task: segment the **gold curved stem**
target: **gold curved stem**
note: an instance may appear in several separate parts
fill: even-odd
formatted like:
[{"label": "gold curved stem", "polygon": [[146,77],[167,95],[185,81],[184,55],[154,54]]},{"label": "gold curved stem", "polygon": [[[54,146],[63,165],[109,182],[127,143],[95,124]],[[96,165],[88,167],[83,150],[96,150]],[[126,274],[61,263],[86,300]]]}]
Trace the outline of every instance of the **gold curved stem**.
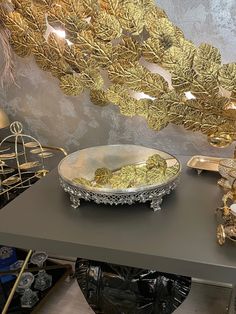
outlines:
[{"label": "gold curved stem", "polygon": [[27,255],[25,260],[20,271],[19,275],[18,275],[16,280],[10,293],[3,309],[2,314],[7,314],[7,312],[13,297],[20,280],[23,273],[31,256],[32,252],[32,250],[30,250]]}]

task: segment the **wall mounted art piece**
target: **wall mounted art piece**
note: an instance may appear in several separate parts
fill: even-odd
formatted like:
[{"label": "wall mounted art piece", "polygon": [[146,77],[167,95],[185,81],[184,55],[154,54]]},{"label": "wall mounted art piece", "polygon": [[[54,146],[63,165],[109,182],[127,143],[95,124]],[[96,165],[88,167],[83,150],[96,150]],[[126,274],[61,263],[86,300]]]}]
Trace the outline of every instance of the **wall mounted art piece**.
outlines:
[{"label": "wall mounted art piece", "polygon": [[38,66],[42,69],[48,71],[58,78],[61,89],[67,95],[80,95],[85,89],[89,89],[92,103],[102,106],[112,103],[118,106],[122,114],[131,117],[137,115],[146,119],[150,128],[159,131],[171,123],[184,126],[188,130],[199,131],[207,135],[211,144],[215,146],[228,146],[235,138],[236,63],[222,64],[220,51],[209,44],[204,43],[197,47],[190,41],[185,38],[183,32],[170,21],[165,12],[151,0],[83,0],[79,1],[73,0],[10,0],[1,0],[1,19],[4,25],[10,32],[10,42],[15,53],[22,57],[33,55]]}]

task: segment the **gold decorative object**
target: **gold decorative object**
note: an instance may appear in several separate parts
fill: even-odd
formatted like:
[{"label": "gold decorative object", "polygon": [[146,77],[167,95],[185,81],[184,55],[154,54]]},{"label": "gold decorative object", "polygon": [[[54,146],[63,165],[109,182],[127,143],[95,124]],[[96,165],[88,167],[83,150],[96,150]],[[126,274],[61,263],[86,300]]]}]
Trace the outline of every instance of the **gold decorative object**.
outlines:
[{"label": "gold decorative object", "polygon": [[158,150],[135,145],[107,145],[103,146],[92,147],[72,153],[62,160],[58,167],[59,176],[63,189],[70,194],[72,205],[75,208],[79,207],[81,198],[89,201],[93,201],[98,204],[100,203],[113,205],[124,204],[132,204],[136,202],[151,202],[151,208],[155,211],[160,210],[160,206],[163,196],[170,193],[176,186],[181,170],[180,162],[173,156],[167,153]]},{"label": "gold decorative object", "polygon": [[199,156],[194,156],[188,161],[187,166],[189,167],[197,170],[198,174],[201,174],[202,171],[209,171],[218,172],[219,170],[219,165],[222,160],[224,160],[225,159],[221,158],[205,156],[197,155]]},{"label": "gold decorative object", "polygon": [[[39,179],[45,176],[49,172],[45,167],[44,158],[54,156],[53,151],[59,151],[66,155],[66,153],[64,149],[56,147],[44,147],[33,137],[22,133],[23,127],[20,122],[13,122],[10,126],[11,135],[7,136],[0,144],[0,151],[4,144],[8,143],[10,147],[8,152],[0,154],[0,171],[2,182],[0,179],[0,197],[5,194],[8,200],[10,200],[10,192],[17,189],[24,189],[31,186],[35,182],[36,178]],[[37,151],[32,154],[32,147],[38,147],[33,149]],[[42,155],[47,153],[47,156]]]},{"label": "gold decorative object", "polygon": [[147,158],[146,162],[123,166],[119,169],[113,170],[106,168],[98,168],[95,172],[94,178],[90,181],[82,177],[72,179],[74,183],[86,185],[91,187],[92,186],[96,188],[111,187],[115,189],[125,189],[138,187],[146,185],[153,185],[159,183],[165,182],[170,177],[177,174],[179,171],[179,167],[175,165],[170,167],[167,170],[167,163],[166,159],[162,157],[158,154],[155,154]]},{"label": "gold decorative object", "polygon": [[[220,51],[211,45],[204,43],[197,47],[190,41],[185,38],[183,32],[170,21],[164,11],[155,5],[154,0],[82,0],[78,1],[70,0],[1,0],[2,8],[0,16],[4,25],[11,33],[10,42],[14,51],[21,57],[33,55],[38,66],[58,78],[61,89],[67,95],[78,95],[86,89],[90,90],[91,100],[97,105],[102,106],[112,103],[119,106],[121,114],[131,117],[137,115],[146,119],[149,127],[157,131],[162,129],[170,123],[184,126],[188,130],[199,131],[208,136],[209,141],[213,146],[222,147],[228,145],[236,139],[235,126],[236,116],[235,112],[236,86],[236,63],[222,64]],[[134,92],[142,92],[145,99],[137,99]],[[150,69],[150,65],[155,67],[155,74]],[[168,74],[163,77],[163,71]]]}]

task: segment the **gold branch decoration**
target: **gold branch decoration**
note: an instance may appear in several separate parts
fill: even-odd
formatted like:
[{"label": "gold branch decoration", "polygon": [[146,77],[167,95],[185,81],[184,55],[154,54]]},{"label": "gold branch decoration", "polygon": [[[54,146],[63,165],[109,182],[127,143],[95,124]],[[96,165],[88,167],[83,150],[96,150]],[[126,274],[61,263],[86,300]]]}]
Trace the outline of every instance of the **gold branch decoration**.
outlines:
[{"label": "gold branch decoration", "polygon": [[[10,33],[10,43],[14,52],[22,58],[32,54],[41,69],[51,72],[53,76],[57,77],[62,91],[67,95],[76,96],[81,94],[86,89],[90,90],[91,101],[96,105],[103,106],[113,103],[118,106],[121,114],[131,117],[140,116],[147,120],[148,127],[158,131],[162,129],[170,123],[183,126],[188,130],[199,131],[208,136],[210,141],[214,142],[214,137],[220,138],[224,141],[226,134],[230,141],[236,140],[235,124],[236,120],[236,63],[222,64],[220,51],[211,45],[204,43],[197,47],[190,41],[186,39],[182,31],[169,20],[165,11],[158,7],[153,0],[10,0],[2,0],[3,5],[1,12],[2,23]],[[140,92],[145,99],[137,99]]]}]

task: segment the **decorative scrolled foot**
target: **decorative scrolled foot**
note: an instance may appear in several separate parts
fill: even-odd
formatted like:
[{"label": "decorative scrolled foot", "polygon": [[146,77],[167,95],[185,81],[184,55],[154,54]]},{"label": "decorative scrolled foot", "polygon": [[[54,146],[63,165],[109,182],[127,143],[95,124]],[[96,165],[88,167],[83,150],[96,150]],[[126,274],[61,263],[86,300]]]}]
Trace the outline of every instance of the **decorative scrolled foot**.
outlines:
[{"label": "decorative scrolled foot", "polygon": [[77,209],[80,205],[80,199],[72,195],[70,197],[71,203],[72,201],[71,207],[74,207],[72,208]]},{"label": "decorative scrolled foot", "polygon": [[162,198],[154,198],[151,200],[151,204],[150,206],[154,212],[159,211],[161,210],[161,206],[160,206],[162,202]]}]

